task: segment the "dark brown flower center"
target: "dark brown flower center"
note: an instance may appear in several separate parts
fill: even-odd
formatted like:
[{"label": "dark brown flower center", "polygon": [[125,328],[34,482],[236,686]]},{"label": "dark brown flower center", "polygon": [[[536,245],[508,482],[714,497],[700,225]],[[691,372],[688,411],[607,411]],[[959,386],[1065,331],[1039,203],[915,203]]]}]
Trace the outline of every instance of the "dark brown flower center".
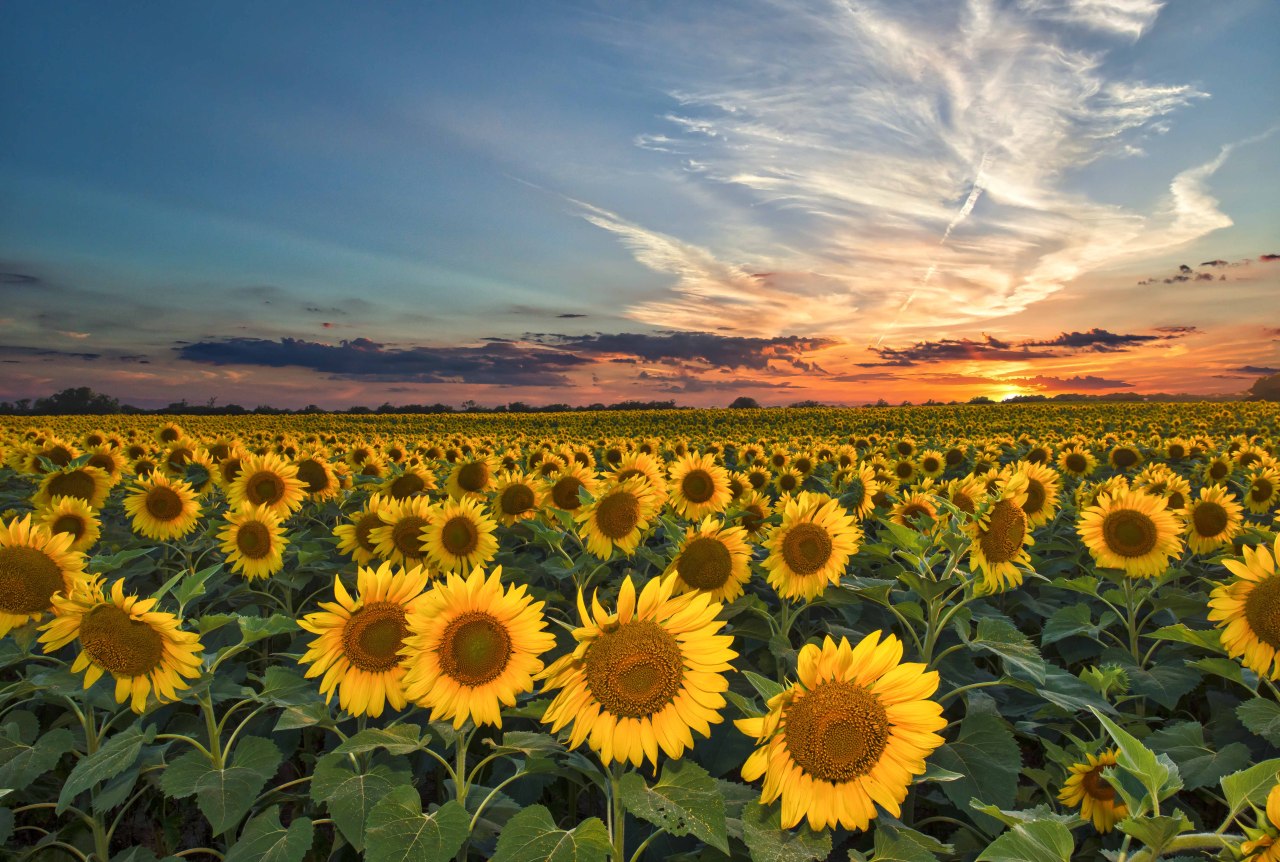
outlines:
[{"label": "dark brown flower center", "polygon": [[79,637],[84,648],[98,665],[116,675],[130,677],[143,675],[157,668],[163,658],[163,638],[145,621],[132,619],[128,613],[111,603],[102,603],[90,610],[81,621]]},{"label": "dark brown flower center", "polygon": [[572,511],[578,508],[581,504],[578,494],[579,489],[583,487],[583,483],[576,477],[572,475],[565,475],[553,484],[551,495],[554,502],[558,508],[568,511]]},{"label": "dark brown flower center", "polygon": [[272,471],[263,470],[251,475],[246,484],[246,495],[249,501],[256,505],[274,505],[284,497],[286,488],[283,478]]},{"label": "dark brown flower center", "polygon": [[684,673],[683,658],[679,645],[672,634],[654,622],[646,620],[633,620],[596,639],[587,650],[584,660],[586,677],[592,696],[609,712],[617,716],[640,718],[652,715],[670,704],[679,692]]},{"label": "dark brown flower center", "polygon": [[145,499],[145,509],[156,521],[167,522],[175,520],[182,515],[184,506],[183,501],[179,494],[168,486],[158,485],[148,490]]},{"label": "dark brown flower center", "polygon": [[501,511],[508,516],[515,516],[523,514],[534,508],[536,498],[533,490],[525,484],[517,483],[506,486],[500,496],[499,503]]},{"label": "dark brown flower center", "polygon": [[713,477],[706,471],[702,469],[694,469],[685,474],[681,481],[681,492],[688,501],[695,504],[705,503],[711,499],[715,492],[715,483]]},{"label": "dark brown flower center", "polygon": [[426,484],[419,474],[411,472],[402,475],[393,480],[389,489],[389,495],[396,499],[404,499],[420,493],[425,490]]},{"label": "dark brown flower center", "polygon": [[376,545],[370,540],[370,534],[373,529],[383,526],[383,521],[376,513],[368,512],[362,515],[356,524],[355,535],[356,542],[362,549],[371,554],[376,552]]},{"label": "dark brown flower center", "polygon": [[0,548],[0,610],[17,615],[40,613],[51,608],[51,595],[65,589],[63,574],[56,562],[45,553],[37,548],[10,546]]},{"label": "dark brown flower center", "polygon": [[1034,515],[1038,513],[1044,508],[1047,498],[1047,491],[1044,485],[1040,480],[1028,477],[1027,500],[1022,507],[1024,512],[1029,515]]},{"label": "dark brown flower center", "polygon": [[724,542],[716,538],[701,536],[692,540],[681,553],[676,562],[676,568],[680,578],[688,585],[700,590],[712,590],[720,588],[727,582],[732,572],[732,557]]},{"label": "dark brown flower center", "polygon": [[879,762],[889,740],[891,727],[885,710],[878,697],[861,686],[850,682],[826,681],[794,700],[785,710],[783,717],[786,746],[791,757],[803,771],[814,778],[839,784],[869,773]]},{"label": "dark brown flower center", "polygon": [[420,535],[427,522],[424,518],[414,515],[409,515],[398,520],[392,528],[392,541],[394,546],[406,559],[419,559],[424,555]]},{"label": "dark brown flower center", "polygon": [[272,538],[270,529],[264,524],[258,521],[248,521],[240,525],[236,535],[236,545],[242,556],[255,560],[265,558],[270,554],[272,545]]},{"label": "dark brown flower center", "polygon": [[1275,649],[1280,649],[1280,576],[1265,577],[1253,586],[1245,601],[1244,611],[1247,622],[1257,638]]},{"label": "dark brown flower center", "polygon": [[1130,509],[1118,509],[1106,515],[1102,525],[1102,532],[1108,549],[1117,555],[1128,558],[1141,557],[1149,553],[1156,547],[1158,536],[1156,525],[1149,516],[1142,512]]},{"label": "dark brown flower center", "polygon": [[321,493],[328,489],[330,484],[329,474],[323,465],[314,459],[309,458],[301,461],[297,464],[297,477],[303,483],[305,491],[309,494]]},{"label": "dark brown flower center", "polygon": [[77,541],[87,532],[88,526],[84,518],[76,514],[67,513],[57,518],[52,525],[51,532],[56,533],[67,533],[72,535],[73,540]]},{"label": "dark brown flower center", "polygon": [[1028,521],[1025,511],[1010,499],[1004,499],[995,503],[989,513],[989,521],[979,534],[978,542],[986,560],[993,563],[1001,563],[1012,562],[1020,551],[1027,531]]},{"label": "dark brown flower center", "polygon": [[1106,802],[1112,802],[1116,796],[1116,790],[1101,776],[1106,765],[1099,765],[1083,775],[1082,786],[1086,794],[1093,799]]},{"label": "dark brown flower center", "polygon": [[1064,460],[1064,464],[1067,470],[1073,473],[1084,473],[1088,466],[1088,461],[1085,455],[1078,453],[1069,453]]},{"label": "dark brown flower center", "polygon": [[1198,535],[1205,538],[1213,538],[1219,536],[1229,526],[1229,517],[1225,508],[1219,504],[1211,501],[1203,501],[1195,508],[1192,515],[1193,526]]},{"label": "dark brown flower center", "polygon": [[597,504],[594,519],[597,527],[604,536],[615,541],[626,537],[639,525],[641,513],[639,501],[630,491],[620,490],[609,494],[599,500]]},{"label": "dark brown flower center", "polygon": [[90,503],[94,498],[96,487],[93,477],[86,470],[75,470],[70,472],[54,475],[46,486],[49,497],[63,496],[74,497]]},{"label": "dark brown flower center", "polygon": [[441,532],[441,542],[445,550],[452,555],[461,557],[471,554],[476,550],[479,540],[479,532],[471,519],[464,515],[456,515],[444,523]]},{"label": "dark brown flower center", "polygon": [[1274,487],[1270,481],[1263,477],[1256,477],[1252,483],[1250,491],[1250,496],[1253,501],[1260,503],[1269,500],[1274,491]]},{"label": "dark brown flower center", "polygon": [[784,537],[782,543],[782,556],[788,567],[798,575],[811,575],[822,569],[831,557],[833,550],[833,543],[830,534],[822,527],[810,522],[801,522],[793,526]]},{"label": "dark brown flower center", "polygon": [[408,630],[403,606],[392,602],[373,602],[354,612],[344,627],[343,634],[344,653],[349,662],[355,667],[368,672],[376,673],[389,671],[399,663],[398,653]]},{"label": "dark brown flower center", "polygon": [[464,686],[477,687],[496,679],[506,667],[512,654],[512,644],[509,632],[503,623],[488,613],[479,611],[469,611],[460,615],[448,624],[441,636],[438,659],[443,672]]},{"label": "dark brown flower center", "polygon": [[460,467],[457,474],[457,485],[466,492],[478,492],[482,490],[488,485],[490,474],[487,464],[483,461],[472,461]]},{"label": "dark brown flower center", "polygon": [[1139,456],[1134,450],[1126,447],[1114,449],[1112,455],[1112,461],[1119,469],[1127,469],[1137,463]]},{"label": "dark brown flower center", "polygon": [[1215,480],[1222,480],[1230,471],[1230,466],[1225,462],[1220,460],[1212,463],[1209,468],[1208,475]]}]

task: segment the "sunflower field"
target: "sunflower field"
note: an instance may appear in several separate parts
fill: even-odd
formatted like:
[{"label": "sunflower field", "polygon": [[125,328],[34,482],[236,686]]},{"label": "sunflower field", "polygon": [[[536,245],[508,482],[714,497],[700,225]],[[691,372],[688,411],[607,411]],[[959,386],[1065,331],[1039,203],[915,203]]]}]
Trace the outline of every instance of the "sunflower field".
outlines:
[{"label": "sunflower field", "polygon": [[0,426],[0,857],[88,862],[368,860],[542,862],[807,862],[1280,860],[1280,411],[1268,404],[1094,404],[437,416],[35,417]]}]

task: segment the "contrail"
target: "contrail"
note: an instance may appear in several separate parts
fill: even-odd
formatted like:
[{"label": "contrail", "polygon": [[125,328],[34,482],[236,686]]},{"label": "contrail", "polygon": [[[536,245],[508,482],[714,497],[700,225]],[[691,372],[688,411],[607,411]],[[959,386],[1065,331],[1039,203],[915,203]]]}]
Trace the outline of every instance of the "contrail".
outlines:
[{"label": "contrail", "polygon": [[[972,188],[966,200],[958,213],[947,226],[938,244],[939,248],[945,245],[955,227],[971,214],[984,189],[984,173],[989,163],[990,150],[984,153],[976,172]],[[935,260],[929,267],[919,284],[913,288],[898,310],[893,320],[876,341],[875,346],[880,347],[888,332],[896,326],[904,313],[913,301],[920,289],[927,286],[938,268]]]}]

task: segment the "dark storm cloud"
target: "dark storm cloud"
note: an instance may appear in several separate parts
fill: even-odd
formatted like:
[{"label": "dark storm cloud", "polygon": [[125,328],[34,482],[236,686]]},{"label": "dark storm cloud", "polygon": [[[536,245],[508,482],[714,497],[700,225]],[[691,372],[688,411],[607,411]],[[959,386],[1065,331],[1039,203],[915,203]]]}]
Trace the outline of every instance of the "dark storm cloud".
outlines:
[{"label": "dark storm cloud", "polygon": [[1269,253],[1265,254],[1262,254],[1259,258],[1260,261],[1266,262],[1270,262],[1280,260],[1280,254]]},{"label": "dark storm cloud", "polygon": [[0,345],[0,356],[9,357],[16,359],[43,359],[47,360],[60,359],[73,359],[85,361],[92,361],[102,358],[102,354],[98,353],[65,351],[53,349],[24,346],[6,346]]},{"label": "dark storm cloud", "polygon": [[589,317],[587,314],[579,313],[562,313],[555,316],[559,319],[576,319]]},{"label": "dark storm cloud", "polygon": [[331,345],[284,337],[277,341],[255,338],[230,338],[220,340],[208,340],[173,348],[181,359],[204,364],[303,368],[331,375],[336,378],[425,383],[465,382],[481,385],[539,386],[570,385],[570,381],[560,372],[591,363],[588,359],[560,350],[522,346],[505,342],[489,343],[479,347],[427,347],[391,348],[363,337]]},{"label": "dark storm cloud", "polygon": [[916,364],[960,360],[1021,361],[1092,352],[1103,353],[1120,352],[1142,344],[1179,338],[1196,331],[1194,326],[1170,326],[1157,328],[1157,334],[1119,334],[1098,328],[1083,332],[1064,332],[1051,339],[1022,341],[1015,344],[986,334],[980,342],[965,338],[918,342],[907,348],[882,347],[869,349],[883,361],[858,363],[861,367],[912,366]]},{"label": "dark storm cloud", "polygon": [[1209,267],[1224,267],[1229,265],[1227,260],[1216,259],[1214,260],[1201,262],[1199,265],[1202,267],[1208,266]]},{"label": "dark storm cloud", "polygon": [[16,287],[27,287],[46,286],[46,282],[38,276],[29,273],[12,271],[0,271],[0,285]]},{"label": "dark storm cloud", "polygon": [[835,339],[786,336],[768,338],[721,335],[709,332],[664,331],[655,333],[600,333],[577,336],[558,334],[530,334],[525,337],[533,341],[589,355],[633,357],[645,361],[664,363],[688,361],[704,363],[713,367],[732,369],[769,370],[771,362],[781,362],[800,370],[812,373],[825,373],[819,366],[806,360],[805,356],[815,350],[838,343]]},{"label": "dark storm cloud", "polygon": [[1265,366],[1247,365],[1229,370],[1243,374],[1250,374],[1267,375],[1280,373],[1280,368]]}]

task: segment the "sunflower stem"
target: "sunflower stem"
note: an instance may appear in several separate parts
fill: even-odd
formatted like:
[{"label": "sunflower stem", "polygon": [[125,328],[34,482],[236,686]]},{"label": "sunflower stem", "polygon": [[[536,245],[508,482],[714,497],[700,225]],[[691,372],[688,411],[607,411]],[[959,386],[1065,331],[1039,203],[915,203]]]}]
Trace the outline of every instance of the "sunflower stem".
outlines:
[{"label": "sunflower stem", "polygon": [[625,854],[625,810],[622,804],[620,789],[624,768],[619,764],[614,763],[609,766],[611,817],[611,836],[614,862],[622,862],[626,859]]}]

